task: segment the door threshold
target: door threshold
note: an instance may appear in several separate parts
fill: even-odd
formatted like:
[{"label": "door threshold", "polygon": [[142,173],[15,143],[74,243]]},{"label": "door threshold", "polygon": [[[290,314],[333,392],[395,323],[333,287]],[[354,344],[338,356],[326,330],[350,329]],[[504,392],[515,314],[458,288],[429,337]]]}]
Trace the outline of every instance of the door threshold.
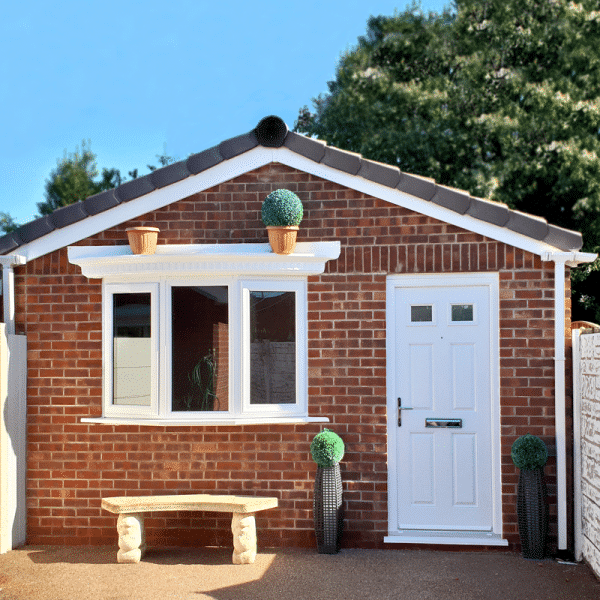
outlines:
[{"label": "door threshold", "polygon": [[391,535],[384,537],[384,543],[413,544],[467,545],[480,546],[508,546],[508,540],[503,539],[501,535],[487,532],[467,531],[447,531],[425,530],[406,530],[395,532]]}]

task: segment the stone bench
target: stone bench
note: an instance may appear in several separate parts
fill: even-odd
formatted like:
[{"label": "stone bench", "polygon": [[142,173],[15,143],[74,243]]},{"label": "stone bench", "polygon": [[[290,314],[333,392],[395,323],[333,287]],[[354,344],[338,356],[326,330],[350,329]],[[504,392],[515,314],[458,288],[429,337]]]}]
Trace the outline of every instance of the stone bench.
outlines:
[{"label": "stone bench", "polygon": [[197,494],[192,495],[120,497],[102,498],[102,508],[118,515],[117,526],[119,537],[119,549],[116,560],[120,563],[135,563],[139,562],[145,550],[144,513],[163,511],[211,511],[232,513],[233,550],[233,564],[246,564],[255,562],[257,548],[255,512],[279,506],[276,497],[253,497]]}]

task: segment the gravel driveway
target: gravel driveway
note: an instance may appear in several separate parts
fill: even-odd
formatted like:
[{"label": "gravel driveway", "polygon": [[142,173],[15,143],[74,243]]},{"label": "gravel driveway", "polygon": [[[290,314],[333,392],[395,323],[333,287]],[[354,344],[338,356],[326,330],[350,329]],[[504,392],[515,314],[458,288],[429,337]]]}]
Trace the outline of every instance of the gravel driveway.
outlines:
[{"label": "gravel driveway", "polygon": [[375,600],[398,599],[420,600],[471,599],[541,600],[600,599],[600,583],[586,565],[560,564],[552,560],[532,561],[511,553],[489,552],[485,553],[408,550],[342,550],[337,556],[321,555],[310,549],[262,549],[253,565],[231,565],[231,551],[223,548],[150,548],[141,563],[130,565],[116,563],[116,547],[100,547],[28,546],[0,556],[0,598],[10,600],[206,600],[293,600]]}]

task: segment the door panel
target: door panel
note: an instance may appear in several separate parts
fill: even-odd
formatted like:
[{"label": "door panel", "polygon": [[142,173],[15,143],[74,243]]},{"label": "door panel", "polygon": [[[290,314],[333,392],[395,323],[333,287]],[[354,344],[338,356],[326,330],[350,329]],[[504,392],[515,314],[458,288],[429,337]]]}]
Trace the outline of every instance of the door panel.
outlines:
[{"label": "door panel", "polygon": [[[468,287],[423,287],[395,288],[395,392],[402,405],[401,424],[396,431],[396,485],[397,529],[492,531],[492,452],[489,287],[475,285]],[[445,420],[459,419],[461,426],[456,428],[444,428]],[[426,419],[433,420],[430,427],[426,427]]]}]

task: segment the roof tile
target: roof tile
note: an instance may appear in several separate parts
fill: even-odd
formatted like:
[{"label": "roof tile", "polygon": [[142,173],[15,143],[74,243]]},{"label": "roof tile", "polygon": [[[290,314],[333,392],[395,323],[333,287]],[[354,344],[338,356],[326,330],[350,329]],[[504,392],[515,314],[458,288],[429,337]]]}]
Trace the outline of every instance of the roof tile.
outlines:
[{"label": "roof tile", "polygon": [[547,243],[552,246],[557,247],[564,251],[579,251],[582,246],[582,237],[580,233],[569,230],[553,225],[548,224],[548,232],[544,240]]},{"label": "roof tile", "polygon": [[212,167],[224,160],[222,155],[220,154],[218,145],[201,152],[191,155],[187,160],[187,168],[190,173],[194,175]]},{"label": "roof tile", "polygon": [[325,154],[326,144],[324,141],[319,140],[300,135],[294,132],[289,132],[286,137],[284,145],[292,151],[316,162],[321,162]]},{"label": "roof tile", "polygon": [[223,141],[219,145],[193,155],[187,159],[161,168],[148,175],[126,182],[117,188],[87,198],[83,202],[59,209],[50,216],[39,218],[0,238],[0,254],[7,253],[58,228],[63,227],[110,209],[119,204],[142,196],[153,191],[202,172],[226,160],[250,150],[259,144],[266,147],[286,147],[291,151],[308,159],[389,187],[458,212],[497,226],[506,228],[537,240],[543,240],[550,245],[563,250],[579,250],[582,245],[582,237],[580,233],[549,225],[544,219],[509,209],[506,205],[472,197],[467,192],[438,185],[431,179],[401,172],[395,167],[364,159],[361,155],[327,146],[326,142],[304,136],[288,130],[287,126],[278,116],[265,117],[251,132]]},{"label": "roof tile", "polygon": [[361,165],[358,176],[395,189],[401,178],[401,174],[399,168],[380,163],[362,158]]},{"label": "roof tile", "polygon": [[56,228],[50,216],[46,215],[47,216],[40,217],[19,227],[16,231],[19,237],[24,243],[28,243],[47,234],[56,229]]},{"label": "roof tile", "polygon": [[428,201],[433,197],[436,191],[436,185],[433,179],[418,176],[405,173],[401,173],[401,178],[399,184],[395,187],[401,191]]},{"label": "roof tile", "polygon": [[467,212],[467,214],[477,219],[496,225],[503,227],[509,221],[510,213],[508,206],[502,203],[473,197],[471,197],[471,203]]},{"label": "roof tile", "polygon": [[120,202],[126,202],[154,191],[155,187],[152,182],[151,177],[152,173],[126,182],[115,189],[115,195]]},{"label": "roof tile", "polygon": [[464,214],[468,209],[471,202],[471,198],[468,192],[466,192],[440,185],[437,185],[435,194],[431,200],[431,202],[452,210],[460,214]]},{"label": "roof tile", "polygon": [[326,165],[353,175],[357,174],[361,165],[361,155],[359,154],[327,146],[325,149],[325,154],[321,162]]},{"label": "roof tile", "polygon": [[187,161],[179,161],[161,168],[157,169],[150,174],[150,178],[153,185],[158,189],[177,182],[189,177],[190,173],[187,168]]},{"label": "roof tile", "polygon": [[15,231],[0,237],[0,254],[6,254],[17,248],[23,244],[23,242]]},{"label": "roof tile", "polygon": [[245,152],[257,146],[258,144],[254,132],[250,132],[224,141],[219,145],[219,151],[223,158],[227,160]]},{"label": "roof tile", "polygon": [[511,230],[537,240],[543,240],[548,234],[548,222],[543,218],[513,210],[511,210],[509,221],[508,220],[506,227]]},{"label": "roof tile", "polygon": [[116,206],[120,203],[115,194],[115,189],[111,189],[89,197],[83,201],[84,206],[89,215],[95,215]]},{"label": "roof tile", "polygon": [[56,228],[61,228],[70,225],[83,219],[89,215],[85,208],[84,202],[76,202],[76,203],[57,209],[52,213],[51,218]]}]

